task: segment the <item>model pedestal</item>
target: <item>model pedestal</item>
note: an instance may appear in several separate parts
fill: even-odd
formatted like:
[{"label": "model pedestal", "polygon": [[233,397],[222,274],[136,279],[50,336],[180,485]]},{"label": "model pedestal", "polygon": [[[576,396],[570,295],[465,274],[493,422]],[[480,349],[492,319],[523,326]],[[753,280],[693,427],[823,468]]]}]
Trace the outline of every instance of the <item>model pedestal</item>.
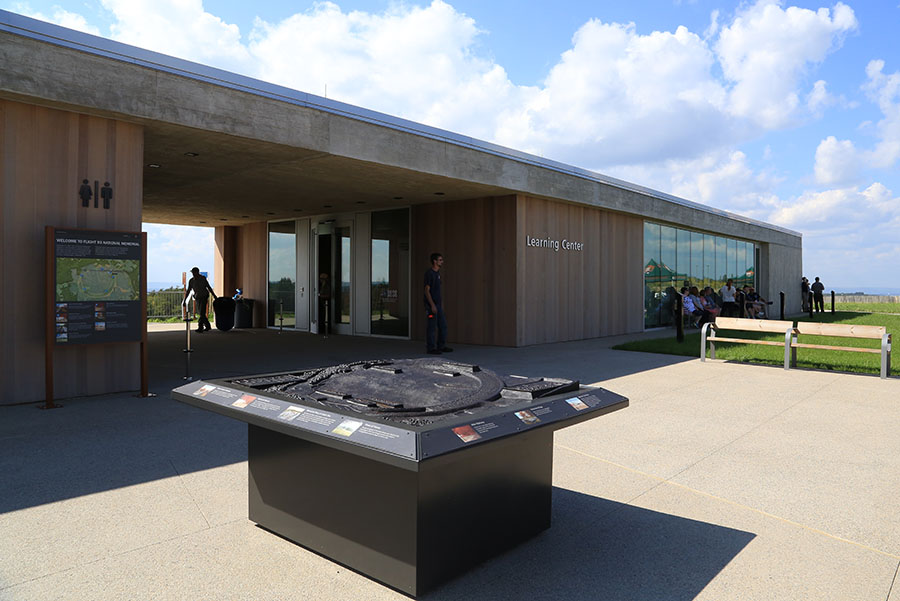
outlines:
[{"label": "model pedestal", "polygon": [[537,534],[550,527],[552,483],[552,432],[537,430],[511,438],[493,441],[415,464],[413,469],[392,465],[249,425],[249,518],[263,527],[410,595],[418,595]]}]

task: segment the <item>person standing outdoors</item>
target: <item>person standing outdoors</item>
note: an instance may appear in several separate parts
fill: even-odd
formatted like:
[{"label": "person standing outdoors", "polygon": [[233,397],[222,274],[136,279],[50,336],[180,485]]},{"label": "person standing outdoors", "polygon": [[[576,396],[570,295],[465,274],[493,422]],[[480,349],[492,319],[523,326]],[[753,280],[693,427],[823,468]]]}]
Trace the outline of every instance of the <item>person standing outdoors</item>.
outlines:
[{"label": "person standing outdoors", "polygon": [[722,298],[722,315],[733,317],[738,314],[738,309],[735,296],[737,291],[733,284],[733,279],[727,279],[726,283],[727,284],[720,289],[719,293]]},{"label": "person standing outdoors", "polygon": [[809,312],[810,297],[810,285],[807,278],[803,277],[801,279],[801,290],[802,310],[804,313]]},{"label": "person standing outdoors", "polygon": [[824,310],[824,297],[823,299],[824,285],[820,282],[820,278],[817,276],[814,283],[812,284],[811,289],[813,293],[813,298],[816,312],[821,314]]},{"label": "person standing outdoors", "polygon": [[445,345],[446,339],[447,325],[442,303],[442,285],[440,273],[444,260],[440,253],[432,253],[430,257],[431,267],[425,272],[424,281],[424,300],[427,318],[426,333],[426,352],[430,354],[439,354],[453,351]]},{"label": "person standing outdoors", "polygon": [[197,303],[198,314],[199,312],[197,333],[202,333],[211,329],[207,316],[207,310],[210,293],[215,298],[217,298],[206,277],[201,274],[198,266],[191,269],[192,276],[188,282],[183,303],[185,307],[189,296],[192,290]]}]

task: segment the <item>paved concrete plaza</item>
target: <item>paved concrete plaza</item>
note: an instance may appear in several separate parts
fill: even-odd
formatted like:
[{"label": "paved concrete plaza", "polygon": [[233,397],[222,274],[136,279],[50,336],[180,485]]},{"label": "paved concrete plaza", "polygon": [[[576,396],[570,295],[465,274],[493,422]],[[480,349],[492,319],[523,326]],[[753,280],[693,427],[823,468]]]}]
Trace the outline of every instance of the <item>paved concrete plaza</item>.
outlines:
[{"label": "paved concrete plaza", "polygon": [[[736,364],[610,350],[610,339],[520,348],[458,347],[452,358],[502,371],[571,377],[603,386],[630,398],[630,408],[558,432],[555,436],[553,526],[544,534],[420,598],[439,600],[503,599],[556,600],[847,600],[900,601],[900,435],[900,379]],[[151,390],[160,396],[144,400],[124,394],[66,400],[62,409],[43,411],[33,405],[0,407],[0,597],[3,601],[400,599],[404,596],[256,526],[247,519],[246,425],[169,399],[168,392],[184,375],[182,331],[150,334]],[[228,332],[194,336],[193,373],[198,378],[257,373],[368,358],[422,356],[420,342],[239,330]]]}]

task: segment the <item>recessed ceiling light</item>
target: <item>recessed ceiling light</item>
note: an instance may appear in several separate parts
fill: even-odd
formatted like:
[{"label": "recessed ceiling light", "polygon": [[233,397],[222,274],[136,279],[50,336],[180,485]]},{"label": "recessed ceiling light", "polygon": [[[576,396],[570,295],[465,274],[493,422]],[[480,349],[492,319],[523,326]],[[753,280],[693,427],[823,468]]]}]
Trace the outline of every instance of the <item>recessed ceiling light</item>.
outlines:
[{"label": "recessed ceiling light", "polygon": [[301,212],[304,210],[301,208],[294,208],[293,211],[296,212]]},{"label": "recessed ceiling light", "polygon": [[446,193],[442,192],[435,192],[434,195],[442,196]]},{"label": "recessed ceiling light", "polygon": [[405,197],[400,196],[396,196],[392,198],[395,200],[401,200]]},{"label": "recessed ceiling light", "polygon": [[185,152],[184,155],[188,157],[195,157],[199,156],[199,153],[193,152]]},{"label": "recessed ceiling light", "polygon": [[322,206],[324,207],[322,208],[332,208],[333,206],[334,205],[327,204]]},{"label": "recessed ceiling light", "polygon": [[275,213],[273,212],[266,212],[267,215],[275,215]]},{"label": "recessed ceiling light", "polygon": [[223,221],[228,221],[228,219],[226,218],[221,218],[218,220]]},{"label": "recessed ceiling light", "polygon": [[247,215],[243,215],[240,217],[245,219],[250,217]]},{"label": "recessed ceiling light", "polygon": [[356,204],[362,205],[360,204],[365,204],[365,201],[356,201]]},{"label": "recessed ceiling light", "polygon": [[204,221],[199,221],[199,223],[203,223],[204,224],[208,222]]},{"label": "recessed ceiling light", "polygon": [[161,165],[156,163],[149,163],[151,164],[147,164],[147,167],[156,169],[161,167]]}]

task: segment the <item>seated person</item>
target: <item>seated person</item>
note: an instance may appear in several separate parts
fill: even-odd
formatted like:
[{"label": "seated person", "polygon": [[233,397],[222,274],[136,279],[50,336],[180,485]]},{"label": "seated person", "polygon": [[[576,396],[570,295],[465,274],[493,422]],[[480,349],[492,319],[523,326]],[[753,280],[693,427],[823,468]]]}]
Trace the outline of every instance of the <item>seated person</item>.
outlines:
[{"label": "seated person", "polygon": [[702,327],[706,322],[710,321],[711,315],[708,310],[703,310],[697,287],[692,286],[684,297],[684,312],[691,315],[695,321],[691,324],[697,327]]},{"label": "seated person", "polygon": [[749,287],[749,290],[746,296],[747,300],[747,312],[750,313],[752,318],[768,318],[766,310],[767,303],[764,298],[758,295],[753,287]]},{"label": "seated person", "polygon": [[748,291],[748,286],[743,288],[738,288],[735,297],[735,302],[737,306],[738,310],[738,317],[748,318],[749,316],[746,310],[746,294]]},{"label": "seated person", "polygon": [[721,312],[721,308],[717,305],[712,288],[710,287],[705,287],[701,293],[700,299],[702,308],[709,312],[713,321]]}]

